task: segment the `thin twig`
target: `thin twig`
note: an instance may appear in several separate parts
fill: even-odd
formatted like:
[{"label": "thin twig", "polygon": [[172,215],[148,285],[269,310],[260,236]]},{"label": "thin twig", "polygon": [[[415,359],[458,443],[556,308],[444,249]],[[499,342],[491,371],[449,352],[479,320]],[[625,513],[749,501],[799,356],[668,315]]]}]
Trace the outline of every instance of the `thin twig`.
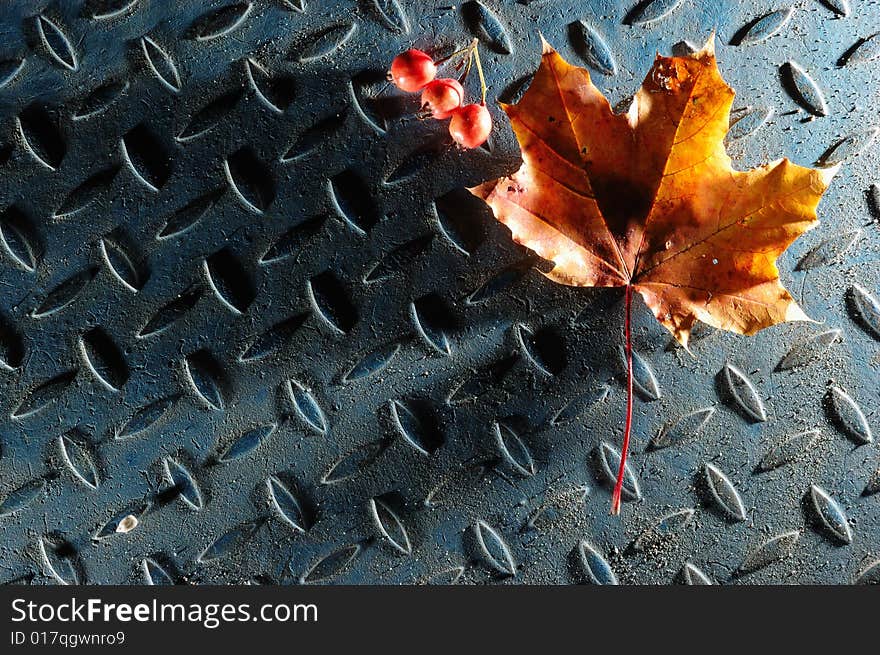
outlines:
[{"label": "thin twig", "polygon": [[476,39],[474,40],[473,51],[474,57],[476,64],[481,86],[481,91],[482,95],[480,104],[485,105],[487,88],[478,50],[478,43]]}]

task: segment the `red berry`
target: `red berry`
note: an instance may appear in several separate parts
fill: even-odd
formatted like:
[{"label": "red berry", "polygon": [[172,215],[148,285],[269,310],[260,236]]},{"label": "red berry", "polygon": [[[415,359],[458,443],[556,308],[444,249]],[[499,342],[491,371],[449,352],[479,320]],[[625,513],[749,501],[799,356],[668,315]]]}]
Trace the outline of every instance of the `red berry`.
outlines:
[{"label": "red berry", "polygon": [[453,111],[461,106],[464,98],[464,91],[462,85],[455,79],[444,78],[433,80],[424,87],[421,97],[422,106],[431,111],[433,117],[442,120],[450,117]]},{"label": "red berry", "polygon": [[469,104],[453,112],[449,127],[450,134],[455,142],[466,148],[477,148],[487,140],[492,128],[492,120],[489,112],[485,105],[479,104]]},{"label": "red berry", "polygon": [[403,91],[412,92],[417,92],[436,77],[436,66],[430,56],[422,51],[415,49],[409,49],[394,58],[391,65],[390,74],[395,85]]}]

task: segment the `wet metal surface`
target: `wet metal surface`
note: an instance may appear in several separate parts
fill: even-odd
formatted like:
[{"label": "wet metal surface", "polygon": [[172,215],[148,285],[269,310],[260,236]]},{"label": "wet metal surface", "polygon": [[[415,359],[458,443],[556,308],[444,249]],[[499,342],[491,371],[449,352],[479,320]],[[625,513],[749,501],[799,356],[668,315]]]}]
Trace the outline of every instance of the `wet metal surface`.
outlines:
[{"label": "wet metal surface", "polygon": [[[880,455],[877,444],[880,368],[880,150],[875,143],[880,89],[880,2],[781,2],[490,0],[460,4],[393,0],[278,0],[179,2],[148,0],[10,1],[0,11],[0,581],[67,583],[652,583],[848,583],[880,580]],[[738,93],[728,149],[740,169],[787,156],[801,164],[844,162],[820,208],[821,225],[796,242],[780,260],[783,281],[817,323],[784,324],[747,338],[703,329],[694,333],[693,357],[680,350],[640,302],[634,307],[637,385],[634,439],[622,518],[609,517],[610,471],[616,471],[626,398],[621,379],[622,291],[564,288],[542,278],[540,267],[463,187],[516,170],[519,148],[494,100],[514,101],[539,63],[541,33],[569,60],[591,67],[598,85],[616,105],[636,90],[654,54],[702,44],[715,29],[721,73]],[[464,152],[450,146],[445,123],[416,120],[417,100],[385,84],[384,73],[393,55],[412,45],[445,55],[477,35],[481,39],[496,127],[488,147]]]}]

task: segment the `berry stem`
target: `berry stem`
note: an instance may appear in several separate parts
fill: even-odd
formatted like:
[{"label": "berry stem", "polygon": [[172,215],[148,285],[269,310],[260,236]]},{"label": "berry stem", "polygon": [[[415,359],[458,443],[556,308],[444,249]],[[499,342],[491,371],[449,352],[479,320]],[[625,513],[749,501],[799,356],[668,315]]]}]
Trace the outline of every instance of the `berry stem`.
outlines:
[{"label": "berry stem", "polygon": [[466,47],[455,51],[445,57],[434,62],[439,66],[443,64],[461,54],[466,53],[470,56],[471,53],[478,43],[478,39],[474,38],[470,44]]},{"label": "berry stem", "polygon": [[473,45],[473,53],[481,85],[481,104],[485,106],[487,87],[478,50],[478,40],[475,38]]},{"label": "berry stem", "polygon": [[621,503],[621,496],[632,425],[633,395],[633,368],[631,326],[632,285],[627,283],[625,294],[625,318],[624,322],[627,371],[627,401],[625,426],[619,467],[616,481],[612,496],[610,515],[620,515]]}]

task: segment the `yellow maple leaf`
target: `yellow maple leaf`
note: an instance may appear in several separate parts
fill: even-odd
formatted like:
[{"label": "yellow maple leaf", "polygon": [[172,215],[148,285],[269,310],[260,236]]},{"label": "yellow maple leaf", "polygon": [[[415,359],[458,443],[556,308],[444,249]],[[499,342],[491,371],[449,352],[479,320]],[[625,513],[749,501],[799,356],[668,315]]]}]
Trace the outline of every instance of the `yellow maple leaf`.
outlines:
[{"label": "yellow maple leaf", "polygon": [[[816,225],[816,206],[838,168],[809,169],[784,159],[744,172],[734,170],[724,145],[734,93],[718,73],[712,37],[703,49],[684,57],[657,56],[627,113],[616,115],[585,69],[570,65],[545,42],[540,68],[520,102],[504,107],[520,145],[524,164],[513,175],[481,184],[470,191],[490,205],[497,219],[509,227],[515,240],[555,264],[546,275],[557,283],[585,287],[626,287],[627,352],[631,374],[631,346],[629,336],[629,307],[632,290],[639,292],[656,317],[685,348],[695,321],[747,335],[782,321],[808,319],[779,280],[776,259],[799,235]],[[630,388],[621,471],[622,476],[629,435],[632,397]],[[611,511],[619,511],[620,476]]]},{"label": "yellow maple leaf", "polygon": [[800,234],[816,225],[816,207],[837,168],[809,169],[784,159],[744,172],[734,170],[724,144],[734,92],[719,75],[712,40],[702,50],[685,57],[657,57],[626,114],[615,114],[585,69],[570,65],[545,42],[541,65],[520,103],[504,106],[522,150],[523,165],[514,175],[482,184],[470,190],[489,204],[500,221],[509,227],[515,240],[556,264],[547,277],[564,284],[585,287],[634,286],[662,324],[685,346],[695,320],[723,329],[749,335],[778,322],[807,318],[780,282],[776,259]]}]

